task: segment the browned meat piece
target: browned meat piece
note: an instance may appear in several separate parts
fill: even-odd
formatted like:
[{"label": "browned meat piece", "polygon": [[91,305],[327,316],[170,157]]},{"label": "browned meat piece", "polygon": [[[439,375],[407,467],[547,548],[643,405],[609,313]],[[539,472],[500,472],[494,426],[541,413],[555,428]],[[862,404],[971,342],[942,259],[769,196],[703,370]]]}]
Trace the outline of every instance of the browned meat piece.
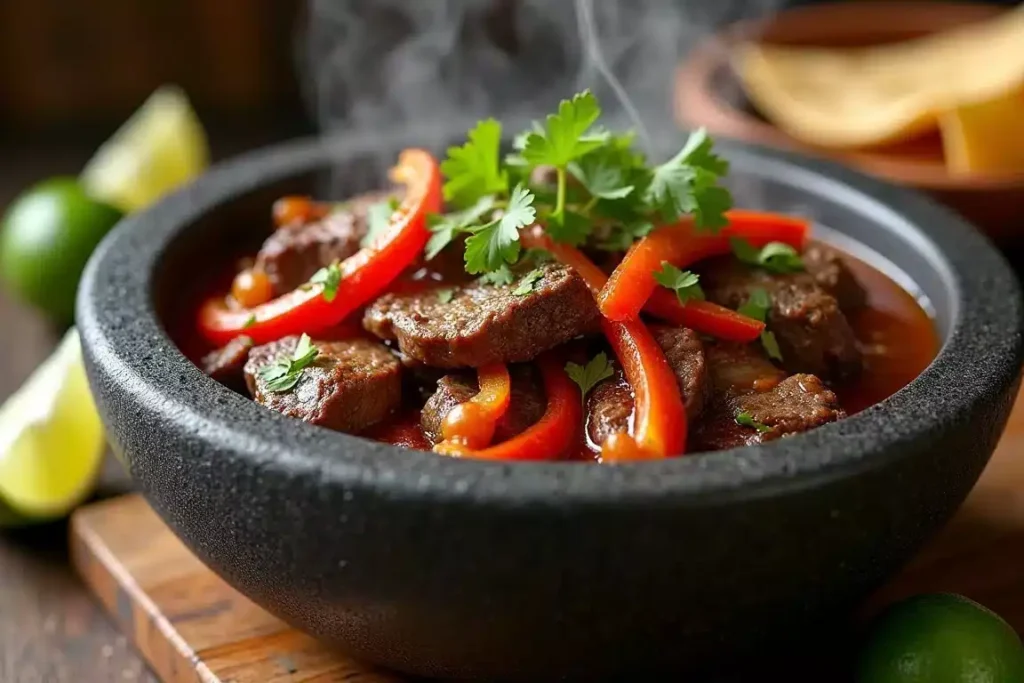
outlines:
[{"label": "browned meat piece", "polygon": [[709,300],[735,309],[746,302],[754,290],[762,287],[770,296],[772,305],[767,317],[767,324],[777,339],[786,369],[792,372],[808,372],[833,381],[857,375],[862,368],[862,359],[851,326],[839,307],[837,300],[820,287],[811,273],[803,272],[781,275],[746,266],[731,256],[706,261],[699,269],[702,286]]},{"label": "browned meat piece", "polygon": [[[761,443],[808,430],[844,418],[846,414],[839,405],[836,396],[814,375],[798,374],[786,378],[769,391],[748,393],[716,404],[691,434],[689,450],[693,452],[720,450],[746,445]],[[735,420],[740,413],[749,416],[751,425],[741,425]]]},{"label": "browned meat piece", "polygon": [[705,351],[711,382],[713,397],[732,396],[753,391],[766,391],[773,388],[786,377],[785,373],[771,362],[762,350],[753,344],[722,343],[707,344]]},{"label": "browned meat piece", "polygon": [[401,371],[399,362],[385,346],[366,339],[353,339],[338,341],[314,341],[319,353],[314,363],[303,370],[297,384],[286,392],[272,392],[266,389],[266,383],[259,375],[259,370],[282,357],[290,357],[294,352],[299,337],[292,336],[252,349],[245,367],[245,378],[250,392],[257,402],[286,415],[337,431],[356,433],[388,417],[401,403]]},{"label": "browned meat piece", "polygon": [[[694,421],[701,415],[710,392],[703,345],[698,335],[689,329],[669,326],[653,325],[649,328],[661,347],[676,377],[689,420]],[[587,400],[588,416],[587,433],[594,444],[601,444],[611,433],[628,431],[630,419],[634,405],[632,390],[618,370],[615,376],[602,382],[592,390]]]},{"label": "browned meat piece", "polygon": [[243,370],[250,350],[254,345],[250,338],[242,336],[236,338],[223,347],[213,351],[202,358],[201,365],[204,372],[212,378],[224,385],[240,393],[244,391],[245,385]]},{"label": "browned meat piece", "polygon": [[813,244],[804,251],[802,256],[806,269],[823,289],[836,298],[842,311],[848,312],[864,306],[867,298],[866,292],[836,250],[821,244]]},{"label": "browned meat piece", "polygon": [[[510,366],[511,385],[511,397],[508,411],[496,425],[494,441],[501,442],[520,434],[539,420],[546,410],[546,396],[541,382],[534,367],[526,365]],[[462,372],[443,376],[438,382],[436,391],[427,401],[421,412],[421,423],[424,433],[433,444],[442,441],[441,427],[444,419],[455,406],[472,398],[479,391],[474,373]]]},{"label": "browned meat piece", "polygon": [[447,368],[478,367],[497,362],[519,362],[531,360],[542,352],[595,329],[599,315],[595,302],[583,281],[568,267],[552,262],[537,267],[541,274],[527,294],[514,294],[522,281],[523,273],[509,285],[497,286],[475,282],[453,290],[451,300],[444,303],[436,290],[407,294],[386,294],[367,308],[363,322],[365,328],[382,339],[397,340],[400,351],[412,359],[434,367]]},{"label": "browned meat piece", "polygon": [[[756,344],[712,344],[706,348],[707,364],[714,389],[710,404],[703,417],[691,431],[688,448],[692,452],[716,450],[764,442],[809,429],[846,417],[834,393],[825,387],[817,377],[807,374],[799,374],[788,377],[771,363]],[[743,412],[750,417],[750,425],[737,424],[736,417]]]},{"label": "browned meat piece", "polygon": [[275,231],[264,243],[257,256],[255,267],[264,271],[269,278],[276,296],[292,291],[309,280],[316,271],[337,260],[348,258],[360,249],[360,242],[368,230],[368,214],[371,206],[387,199],[392,196],[383,192],[360,196],[340,205],[338,209],[321,220],[301,225],[284,226]]}]

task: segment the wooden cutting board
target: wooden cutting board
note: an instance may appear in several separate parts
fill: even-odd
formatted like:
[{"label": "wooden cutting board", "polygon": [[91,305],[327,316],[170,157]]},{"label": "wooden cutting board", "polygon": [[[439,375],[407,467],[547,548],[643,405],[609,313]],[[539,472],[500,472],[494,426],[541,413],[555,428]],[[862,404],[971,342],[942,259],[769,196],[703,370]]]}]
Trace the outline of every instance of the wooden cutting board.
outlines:
[{"label": "wooden cutting board", "polygon": [[[164,683],[400,683],[404,679],[367,667],[331,651],[263,611],[220,580],[183,546],[140,496],[130,495],[81,508],[73,517],[71,533],[72,557],[80,574]],[[903,573],[868,603],[869,610],[913,593],[943,591],[962,593],[994,609],[1024,634],[1024,456],[1024,399],[1019,397],[1008,427],[986,472],[958,515]]]}]

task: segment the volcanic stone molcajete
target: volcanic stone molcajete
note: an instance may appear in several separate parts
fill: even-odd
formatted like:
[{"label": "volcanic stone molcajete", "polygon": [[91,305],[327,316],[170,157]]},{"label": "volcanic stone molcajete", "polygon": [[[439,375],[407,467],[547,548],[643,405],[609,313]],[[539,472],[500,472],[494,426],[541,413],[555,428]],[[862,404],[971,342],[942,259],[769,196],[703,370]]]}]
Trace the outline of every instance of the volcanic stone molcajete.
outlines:
[{"label": "volcanic stone molcajete", "polygon": [[960,505],[994,449],[1015,393],[1022,356],[1022,303],[1016,280],[991,245],[958,219],[924,199],[821,162],[728,145],[739,203],[810,214],[822,225],[818,234],[898,276],[929,300],[944,346],[933,364],[914,382],[877,406],[837,423],[759,447],[625,466],[477,462],[403,450],[313,427],[265,409],[202,375],[170,337],[198,274],[223,268],[244,243],[251,246],[275,196],[326,179],[335,193],[367,189],[379,176],[368,170],[372,149],[337,141],[300,141],[239,158],[117,228],[93,257],[80,293],[78,318],[92,386],[114,445],[154,508],[199,557],[240,591],[281,618],[361,658],[412,673],[439,677],[526,681],[651,676],[701,667],[791,635],[863,597],[902,564]]}]

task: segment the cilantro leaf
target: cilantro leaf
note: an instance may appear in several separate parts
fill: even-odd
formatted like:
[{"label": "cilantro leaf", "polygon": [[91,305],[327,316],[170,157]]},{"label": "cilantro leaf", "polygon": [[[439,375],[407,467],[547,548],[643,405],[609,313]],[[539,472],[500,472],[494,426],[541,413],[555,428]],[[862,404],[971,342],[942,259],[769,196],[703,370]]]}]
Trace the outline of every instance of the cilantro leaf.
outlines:
[{"label": "cilantro leaf", "polygon": [[552,261],[554,257],[545,249],[533,247],[526,250],[520,260],[536,265],[540,265]]},{"label": "cilantro leaf", "polygon": [[769,357],[770,358],[781,362],[783,358],[781,351],[774,333],[766,330],[761,333],[760,340],[764,349]]},{"label": "cilantro leaf", "polygon": [[446,160],[441,164],[440,168],[446,179],[443,189],[444,199],[460,207],[469,207],[483,196],[506,191],[508,186],[507,174],[500,166],[499,148],[502,128],[500,123],[493,119],[486,119],[479,122],[468,134],[468,141],[460,147],[449,147]]},{"label": "cilantro leaf", "polygon": [[426,260],[431,260],[453,241],[458,233],[467,231],[471,226],[479,223],[482,217],[495,206],[495,199],[491,194],[480,198],[470,207],[462,211],[455,212],[445,215],[432,214],[428,216],[428,228],[432,233],[425,249]]},{"label": "cilantro leaf", "polygon": [[256,324],[257,320],[255,314],[251,314],[244,324],[242,329],[246,329]]},{"label": "cilantro leaf", "polygon": [[625,198],[631,194],[635,188],[627,180],[625,170],[611,155],[596,152],[586,156],[578,161],[571,162],[568,166],[568,172],[577,179],[593,197],[612,200]]},{"label": "cilantro leaf", "polygon": [[687,214],[693,214],[697,227],[716,230],[727,224],[724,213],[732,205],[731,196],[726,189],[717,185],[718,178],[728,171],[728,163],[713,153],[711,140],[703,128],[691,134],[684,146],[676,156],[653,170],[644,198],[650,209],[659,212],[664,221],[674,221]]},{"label": "cilantro leaf", "polygon": [[594,226],[593,222],[581,214],[566,210],[560,215],[551,215],[547,221],[546,232],[554,241],[578,246],[584,243],[592,231]]},{"label": "cilantro leaf", "polygon": [[333,301],[336,296],[342,277],[340,265],[338,261],[331,262],[331,264],[316,271],[309,281],[310,284],[320,284],[324,287],[322,294],[324,299],[329,302]]},{"label": "cilantro leaf", "polygon": [[569,377],[581,388],[581,399],[585,399],[586,395],[601,381],[612,376],[614,371],[605,353],[600,352],[584,366],[570,362],[566,364],[565,370]]},{"label": "cilantro leaf", "polygon": [[730,243],[733,252],[737,259],[746,264],[763,268],[770,272],[782,274],[796,272],[804,270],[804,264],[798,252],[794,248],[787,244],[779,242],[770,242],[759,250],[744,239],[732,236]]},{"label": "cilantro leaf", "polygon": [[761,322],[765,322],[767,314],[771,307],[771,300],[766,290],[762,288],[755,288],[750,294],[746,303],[740,306],[737,310],[740,314],[752,318]]},{"label": "cilantro leaf", "polygon": [[738,425],[755,429],[760,433],[763,433],[771,431],[771,427],[755,420],[749,412],[741,411],[736,413],[734,420]]},{"label": "cilantro leaf", "polygon": [[564,100],[560,103],[557,114],[548,115],[542,132],[535,130],[527,134],[522,152],[523,158],[532,165],[550,165],[563,168],[570,162],[602,146],[609,137],[607,133],[602,131],[588,132],[600,116],[601,109],[594,95],[588,90],[576,95],[570,100]]},{"label": "cilantro leaf", "polygon": [[454,296],[454,288],[441,288],[436,291],[437,297],[440,303],[445,304],[450,303]]},{"label": "cilantro leaf", "polygon": [[662,270],[654,272],[654,278],[660,285],[675,292],[681,304],[691,299],[704,300],[704,294],[699,284],[699,276],[691,271],[683,271],[666,261],[662,261]]},{"label": "cilantro leaf", "polygon": [[[738,308],[737,312],[748,317],[765,322],[772,303],[767,291],[762,288],[756,288],[751,293],[746,303]],[[783,357],[776,338],[772,331],[764,330],[760,336],[760,341],[768,356],[775,360],[782,361]]]},{"label": "cilantro leaf", "polygon": [[538,269],[534,269],[521,278],[518,286],[514,289],[512,293],[517,296],[524,296],[531,293],[533,291],[535,283],[543,277],[543,271]]},{"label": "cilantro leaf", "polygon": [[478,279],[481,283],[499,286],[509,285],[514,281],[515,277],[507,265],[503,264],[500,267],[483,275]]},{"label": "cilantro leaf", "polygon": [[302,334],[291,356],[284,355],[259,369],[257,374],[265,383],[265,390],[275,393],[283,393],[291,390],[298,383],[305,368],[312,364],[319,355],[319,350],[311,341],[308,335]]},{"label": "cilantro leaf", "polygon": [[367,211],[367,223],[368,227],[367,232],[360,242],[360,246],[364,247],[368,247],[373,245],[381,234],[385,232],[390,225],[392,216],[399,206],[399,201],[393,198],[372,204]]},{"label": "cilantro leaf", "polygon": [[506,263],[514,263],[519,256],[520,246],[518,230],[533,223],[537,213],[532,204],[535,197],[521,185],[515,188],[501,217],[483,226],[471,229],[472,235],[466,240],[465,260],[467,273],[476,274],[494,270]]}]

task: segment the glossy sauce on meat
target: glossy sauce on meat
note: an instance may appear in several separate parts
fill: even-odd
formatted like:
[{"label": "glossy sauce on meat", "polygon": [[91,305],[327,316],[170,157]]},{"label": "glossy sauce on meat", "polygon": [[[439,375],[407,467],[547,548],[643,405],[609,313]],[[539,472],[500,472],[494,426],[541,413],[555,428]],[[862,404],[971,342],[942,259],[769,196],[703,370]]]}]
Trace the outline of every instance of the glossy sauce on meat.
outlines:
[{"label": "glossy sauce on meat", "polygon": [[[884,400],[918,376],[936,355],[940,343],[932,321],[915,297],[879,270],[840,251],[840,278],[835,277],[835,249],[825,249],[832,261],[818,261],[817,244],[807,249],[808,271],[793,278],[796,293],[812,279],[834,294],[854,336],[864,370],[851,378],[838,371],[826,387],[813,375],[787,374],[764,359],[751,359],[761,376],[742,390],[763,393],[722,399],[722,387],[717,387],[718,402],[710,396],[716,370],[712,359],[722,357],[716,341],[704,339],[711,376],[705,379],[679,377],[681,386],[697,387],[706,394],[707,408],[701,413],[705,400],[686,400],[691,416],[689,452],[767,441],[853,414]],[[441,348],[445,356],[453,354],[429,338],[454,339],[454,335],[475,329],[475,308],[464,314],[450,329],[435,332],[425,324],[431,311],[414,309],[410,321],[425,327],[415,338],[377,330],[406,315],[401,306],[384,307],[397,296],[433,295],[437,287],[476,287],[458,267],[422,267],[422,263],[393,284],[388,295],[367,307],[364,331],[361,312],[335,330],[320,334],[320,339],[372,339],[376,348],[389,347],[403,369],[400,399],[396,398],[394,379],[389,386],[389,402],[399,401],[384,420],[368,419],[361,436],[407,448],[429,450],[437,436],[430,433],[444,414],[435,415],[442,392],[456,377],[465,387],[463,400],[475,391],[475,371],[423,365],[445,366],[436,352],[424,353],[424,349]],[[590,418],[630,427],[632,398],[618,371],[594,390],[585,401]],[[574,284],[558,296],[568,299],[536,334],[555,334],[552,345],[593,327],[590,299],[580,300]],[[228,371],[232,357],[214,354],[188,334],[178,337],[182,349],[199,362],[206,354],[206,366],[216,373]],[[596,447],[592,436],[601,424],[580,424],[575,445],[564,458],[592,462]],[[520,431],[543,413],[543,391],[535,384],[533,402],[521,399],[516,410],[529,416],[522,424],[501,429],[504,439]],[[764,434],[736,432],[732,415],[741,409],[778,425]],[[743,386],[743,362],[740,358],[718,365],[719,378]],[[596,336],[569,344],[582,362],[603,346]],[[516,340],[499,328],[494,340],[484,339],[480,349],[503,347]],[[553,323],[576,325],[576,331],[563,334],[553,327]],[[510,299],[517,306],[529,305],[530,298]],[[288,406],[288,410],[302,417],[303,406]],[[790,428],[794,416],[790,409],[797,409],[798,428]],[[611,404],[619,398],[625,404],[617,411]],[[850,273],[860,287],[848,288]],[[546,292],[543,279],[536,292]],[[561,267],[547,266],[557,274]],[[476,346],[464,347],[474,354]],[[652,325],[652,332],[664,326]],[[604,408],[594,406],[605,400]]]}]

